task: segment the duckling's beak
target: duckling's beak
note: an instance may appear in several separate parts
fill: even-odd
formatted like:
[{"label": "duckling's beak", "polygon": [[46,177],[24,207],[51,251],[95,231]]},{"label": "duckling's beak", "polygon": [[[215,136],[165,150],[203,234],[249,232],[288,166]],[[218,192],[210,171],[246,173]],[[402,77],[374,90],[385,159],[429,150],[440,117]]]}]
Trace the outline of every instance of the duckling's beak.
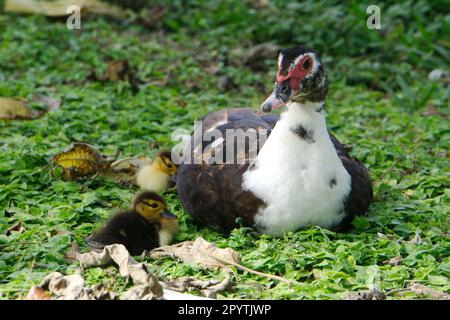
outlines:
[{"label": "duckling's beak", "polygon": [[170,219],[177,219],[177,216],[174,214],[166,210],[161,214],[162,219],[163,218]]},{"label": "duckling's beak", "polygon": [[282,83],[276,83],[274,90],[270,96],[265,100],[261,106],[262,111],[268,113],[275,109],[278,109],[286,105],[291,96],[292,91],[290,85],[289,80]]}]

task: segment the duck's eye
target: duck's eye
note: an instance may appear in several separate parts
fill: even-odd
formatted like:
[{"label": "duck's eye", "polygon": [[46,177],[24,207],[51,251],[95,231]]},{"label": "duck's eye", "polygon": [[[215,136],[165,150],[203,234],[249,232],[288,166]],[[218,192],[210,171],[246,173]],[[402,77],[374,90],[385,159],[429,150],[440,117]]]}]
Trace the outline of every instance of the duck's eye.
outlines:
[{"label": "duck's eye", "polygon": [[159,205],[155,203],[151,203],[147,205],[151,206],[149,207],[156,209],[158,206]]},{"label": "duck's eye", "polygon": [[303,63],[302,68],[303,69],[305,70],[310,68],[311,64],[311,60],[309,59],[308,59]]},{"label": "duck's eye", "polygon": [[173,165],[169,163],[168,162],[167,167],[170,169],[174,168],[173,167]]}]

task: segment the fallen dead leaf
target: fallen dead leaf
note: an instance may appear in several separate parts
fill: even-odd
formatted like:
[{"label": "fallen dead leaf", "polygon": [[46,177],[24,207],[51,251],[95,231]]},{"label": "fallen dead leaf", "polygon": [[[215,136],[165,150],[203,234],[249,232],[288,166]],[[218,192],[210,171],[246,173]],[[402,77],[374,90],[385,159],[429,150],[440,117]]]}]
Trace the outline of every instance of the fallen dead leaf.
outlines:
[{"label": "fallen dead leaf", "polygon": [[36,94],[34,94],[32,100],[37,103],[41,103],[46,106],[48,111],[55,111],[59,109],[61,105],[61,100],[49,97],[45,95],[38,93]]},{"label": "fallen dead leaf", "polygon": [[112,178],[122,185],[136,185],[136,177],[137,173],[142,166],[148,165],[152,163],[152,159],[145,156],[139,156],[137,157],[130,157],[118,160],[112,163],[109,171],[103,172],[103,175]]},{"label": "fallen dead leaf", "polygon": [[45,290],[38,286],[35,286],[35,285],[31,287],[25,299],[28,300],[50,300],[51,298],[51,297]]},{"label": "fallen dead leaf", "polygon": [[40,286],[42,288],[49,291],[52,295],[56,296],[56,299],[72,300],[76,300],[81,298],[85,298],[86,294],[87,294],[83,284],[85,284],[84,280],[80,274],[67,275],[65,276],[58,272],[53,272],[45,277],[42,282]]},{"label": "fallen dead leaf", "polygon": [[150,11],[145,13],[145,16],[141,16],[137,18],[136,22],[148,28],[152,29],[156,28],[161,20],[163,19],[167,12],[167,8],[163,5],[162,4],[158,4],[154,6],[149,10]]},{"label": "fallen dead leaf", "polygon": [[64,255],[65,259],[70,263],[76,260],[76,254],[80,252],[78,244],[76,242],[72,242],[68,250]]},{"label": "fallen dead leaf", "polygon": [[406,242],[408,242],[414,244],[419,244],[423,243],[423,241],[419,233],[417,232],[416,232],[414,237],[410,240]]},{"label": "fallen dead leaf", "polygon": [[63,170],[62,176],[64,180],[74,180],[80,177],[83,177],[95,174],[109,169],[112,161],[109,160],[93,147],[85,143],[75,142],[69,149],[58,154],[53,159],[54,163],[62,168]]},{"label": "fallen dead leaf", "polygon": [[432,116],[436,115],[441,117],[443,118],[447,118],[448,116],[448,115],[442,112],[435,107],[431,104],[429,105],[428,105],[427,109],[420,114],[423,116]]},{"label": "fallen dead leaf", "polygon": [[193,242],[187,241],[169,246],[163,246],[155,249],[150,252],[150,256],[155,259],[164,256],[172,256],[180,259],[187,263],[192,263],[199,264],[210,269],[217,269],[229,267],[232,265],[226,262],[240,263],[240,254],[230,248],[220,249],[214,244],[207,241],[200,237]]},{"label": "fallen dead leaf", "polygon": [[13,232],[23,233],[25,230],[21,221],[19,221],[19,222],[15,224],[9,228],[7,230],[5,233],[6,236],[10,236],[12,233]]},{"label": "fallen dead leaf", "polygon": [[114,245],[105,246],[102,252],[97,252],[81,253],[76,254],[77,259],[79,262],[82,269],[94,267],[100,267],[107,266],[113,263],[118,266],[120,275],[123,277],[131,277],[134,283],[141,286],[134,291],[129,293],[128,294],[127,298],[140,296],[148,299],[151,292],[151,299],[158,299],[163,297],[163,290],[155,276],[146,269],[145,265],[134,260],[124,246],[120,244],[112,244]]},{"label": "fallen dead leaf", "polygon": [[6,98],[0,97],[0,119],[11,120],[30,120],[38,118],[44,113],[33,109],[28,106],[24,100],[10,98]]},{"label": "fallen dead leaf", "polygon": [[[122,295],[120,299],[135,300],[148,300],[152,299],[179,300],[208,300],[208,298],[178,292],[182,285],[178,283],[178,290],[171,290],[167,284],[162,283],[165,288],[161,285],[153,274],[148,271],[144,264],[139,263],[132,258],[124,246],[119,244],[113,244],[104,248],[102,252],[76,253],[76,257],[80,264],[81,269],[76,270],[76,273],[71,275],[64,275],[59,272],[54,272],[47,275],[43,280],[41,284],[30,289],[29,297],[31,299],[81,300],[112,300],[117,298],[116,294],[107,288],[101,283],[87,287],[81,273],[83,269],[93,267],[105,267],[115,264],[119,267],[119,271],[122,277],[129,277],[134,281],[135,285]],[[205,295],[212,297],[221,291],[227,290],[232,285],[230,273],[223,281],[200,281],[193,278],[184,281],[184,288],[194,287],[203,291]],[[111,273],[107,272],[112,277]]]},{"label": "fallen dead leaf", "polygon": [[254,8],[259,9],[265,9],[269,7],[270,5],[270,4],[269,0],[254,0],[256,1],[252,1],[251,4]]},{"label": "fallen dead leaf", "polygon": [[107,76],[106,76],[108,80],[113,82],[126,81],[131,85],[133,92],[137,92],[139,89],[139,84],[140,82],[137,77],[135,72],[128,61],[129,60],[122,59],[120,60],[114,60],[108,64],[107,72]]},{"label": "fallen dead leaf", "polygon": [[112,163],[111,166],[112,169],[117,172],[129,172],[136,173],[138,169],[139,168],[145,165],[147,165],[152,163],[152,159],[149,158],[145,156],[138,156],[136,157],[131,157],[120,159]]},{"label": "fallen dead leaf", "polygon": [[217,86],[219,89],[220,90],[224,92],[229,91],[237,87],[232,77],[225,75],[227,76],[223,76],[218,79]]},{"label": "fallen dead leaf", "polygon": [[54,156],[53,163],[63,169],[62,176],[63,180],[74,180],[78,178],[97,175],[97,174],[114,179],[119,183],[125,185],[136,185],[136,175],[139,169],[144,166],[152,163],[152,159],[145,156],[129,157],[117,160],[120,153],[118,151],[114,157],[109,157],[102,154],[92,146],[86,143],[74,142],[70,148]]},{"label": "fallen dead leaf", "polygon": [[357,292],[352,292],[347,294],[344,298],[344,300],[385,300],[386,298],[386,294],[382,291],[379,290],[375,288],[369,290]]},{"label": "fallen dead leaf", "polygon": [[257,271],[244,266],[240,264],[240,254],[230,248],[220,249],[215,244],[208,242],[199,236],[194,242],[188,241],[169,246],[163,246],[152,250],[149,254],[153,259],[157,259],[166,256],[178,258],[187,263],[194,263],[205,267],[209,269],[228,269],[231,267],[235,267],[244,271],[268,278],[283,282],[290,285],[299,283],[297,281],[288,279],[278,276]]},{"label": "fallen dead leaf", "polygon": [[51,231],[50,232],[50,236],[53,237],[59,235],[70,235],[73,233],[67,230],[53,230]]},{"label": "fallen dead leaf", "polygon": [[418,295],[423,296],[429,296],[434,300],[450,300],[450,294],[430,288],[418,283],[413,283],[407,288],[412,292],[413,292]]},{"label": "fallen dead leaf", "polygon": [[401,265],[403,260],[404,259],[400,256],[395,256],[397,257],[394,257],[390,259],[383,262],[383,264],[387,265],[396,266]]},{"label": "fallen dead leaf", "polygon": [[72,6],[76,6],[80,8],[82,13],[91,13],[107,15],[117,17],[124,17],[125,15],[124,11],[120,8],[103,1],[95,0],[63,0],[47,1],[25,0],[5,0],[5,12],[17,12],[27,14],[39,14],[54,17],[68,16],[70,13],[67,9]]},{"label": "fallen dead leaf", "polygon": [[230,62],[235,65],[244,64],[252,69],[257,70],[265,69],[266,67],[264,62],[268,59],[275,60],[280,50],[280,46],[272,43],[262,43],[251,48],[244,49],[242,48],[235,48],[230,51]]},{"label": "fallen dead leaf", "polygon": [[228,275],[221,281],[217,280],[209,280],[205,281],[199,280],[193,277],[185,277],[164,282],[163,283],[163,287],[172,290],[180,292],[188,291],[193,290],[200,290],[204,294],[206,298],[216,299],[219,292],[225,291],[231,289],[233,283],[230,274],[226,274]]},{"label": "fallen dead leaf", "polygon": [[276,45],[272,43],[262,43],[250,49],[247,54],[245,60],[245,64],[251,66],[255,65],[266,59],[276,59],[278,54],[280,50],[280,46]]},{"label": "fallen dead leaf", "polygon": [[50,291],[52,299],[61,300],[115,300],[115,294],[106,289],[103,284],[97,284],[91,287],[85,287],[85,282],[83,278],[80,274],[64,275],[58,272],[53,272],[45,277],[40,286],[41,289]]}]

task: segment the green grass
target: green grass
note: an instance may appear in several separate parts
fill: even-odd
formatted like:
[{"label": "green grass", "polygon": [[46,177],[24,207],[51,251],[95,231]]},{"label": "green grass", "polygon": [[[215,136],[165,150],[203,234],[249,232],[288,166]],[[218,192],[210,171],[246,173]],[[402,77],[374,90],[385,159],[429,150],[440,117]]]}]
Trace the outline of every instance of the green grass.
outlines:
[{"label": "green grass", "polygon": [[[448,79],[434,82],[427,80],[428,73],[436,68],[449,72],[450,42],[447,34],[450,18],[444,2],[406,1],[391,6],[382,1],[382,32],[366,29],[365,4],[340,4],[336,1],[305,1],[301,5],[276,0],[266,9],[251,8],[250,2],[230,1],[173,1],[168,14],[157,30],[150,30],[129,21],[116,21],[100,17],[83,19],[81,32],[66,30],[64,22],[37,16],[0,15],[0,96],[30,98],[37,92],[62,99],[62,107],[38,120],[0,122],[0,299],[21,297],[51,271],[72,272],[78,265],[65,259],[72,242],[87,250],[82,240],[116,209],[127,205],[135,191],[104,178],[65,182],[52,173],[51,157],[66,148],[72,141],[86,141],[111,156],[120,148],[123,156],[142,154],[152,155],[158,150],[149,148],[149,142],[168,147],[173,145],[169,135],[177,128],[192,129],[193,122],[211,111],[223,108],[245,106],[257,108],[270,91],[275,73],[275,61],[265,60],[266,69],[254,71],[231,60],[231,50],[269,41],[282,45],[307,44],[322,53],[331,83],[328,103],[328,127],[342,142],[354,145],[353,153],[368,166],[374,182],[375,199],[367,216],[357,218],[350,233],[340,234],[313,227],[276,238],[257,234],[246,228],[234,230],[230,236],[196,226],[183,210],[174,189],[165,194],[171,210],[180,216],[181,229],[177,242],[201,236],[221,247],[230,247],[240,252],[244,266],[299,281],[301,285],[291,286],[236,270],[234,290],[222,294],[225,298],[278,299],[340,299],[349,291],[365,290],[373,285],[387,292],[407,287],[415,281],[440,291],[450,292],[449,201],[449,99]],[[109,60],[127,58],[136,69],[140,79],[151,83],[134,96],[127,83],[103,83],[87,79],[91,73],[104,74]],[[163,279],[192,275],[201,278],[222,278],[221,271],[209,271],[167,258],[155,261],[147,260],[150,269]],[[96,268],[84,273],[90,284],[100,280],[109,283],[114,275]],[[218,76],[231,76],[238,87],[222,93],[217,87]],[[23,222],[24,232],[5,235],[6,229],[19,222]],[[421,115],[431,105],[448,116]],[[389,295],[388,299],[420,297],[410,292]],[[112,286],[121,291],[126,286],[118,279]],[[386,262],[395,257],[402,257],[398,266]],[[217,66],[219,74],[210,73]]]}]

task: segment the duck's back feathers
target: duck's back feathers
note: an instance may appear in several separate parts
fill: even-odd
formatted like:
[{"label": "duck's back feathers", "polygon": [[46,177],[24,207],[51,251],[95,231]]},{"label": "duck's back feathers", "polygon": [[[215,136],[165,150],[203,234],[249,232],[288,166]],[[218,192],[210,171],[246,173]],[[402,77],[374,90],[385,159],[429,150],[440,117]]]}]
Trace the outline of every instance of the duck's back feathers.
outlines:
[{"label": "duck's back feathers", "polygon": [[133,211],[124,211],[118,213],[111,218],[104,227],[85,239],[87,244],[93,248],[100,249],[107,245],[116,243],[123,244],[132,255],[139,255],[145,250],[149,250],[159,246],[158,226],[148,222],[140,215]]},{"label": "duck's back feathers", "polygon": [[[259,207],[264,203],[250,192],[242,190],[242,176],[249,166],[250,155],[255,151],[255,156],[264,143],[264,140],[257,139],[260,143],[249,144],[247,138],[246,145],[246,153],[241,155],[234,151],[234,158],[232,163],[237,163],[239,159],[242,164],[209,164],[202,162],[201,164],[183,163],[178,172],[177,181],[178,192],[186,209],[197,222],[208,225],[226,232],[240,225],[235,220],[241,218],[244,225],[250,226],[254,223],[253,218]],[[202,120],[202,133],[212,132],[216,128],[225,139],[227,129],[253,129],[257,132],[261,129],[267,130],[267,137],[278,120],[278,116],[268,115],[246,108],[226,109],[210,114]],[[202,145],[191,144],[191,160],[203,153],[206,161],[211,157],[222,154],[225,163],[226,157],[226,144],[214,144],[215,138],[211,141],[201,141]]]}]

